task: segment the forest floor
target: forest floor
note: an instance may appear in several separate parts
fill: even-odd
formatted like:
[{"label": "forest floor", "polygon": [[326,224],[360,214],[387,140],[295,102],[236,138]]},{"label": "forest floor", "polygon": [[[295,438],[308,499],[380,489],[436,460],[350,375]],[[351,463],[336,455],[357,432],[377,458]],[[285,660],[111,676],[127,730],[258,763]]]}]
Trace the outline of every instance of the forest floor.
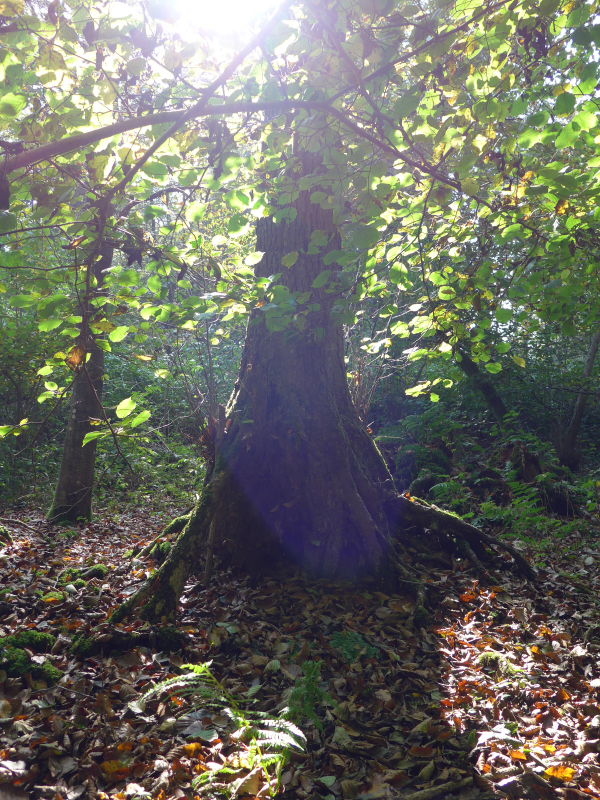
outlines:
[{"label": "forest floor", "polygon": [[[321,729],[308,719],[297,722],[308,738],[306,753],[293,753],[281,776],[285,797],[315,800],[458,797],[464,800],[499,797],[573,800],[600,794],[600,539],[571,538],[558,541],[533,586],[507,570],[482,583],[456,562],[452,571],[424,565],[417,553],[410,554],[431,590],[434,618],[427,628],[417,628],[412,620],[413,602],[408,595],[388,596],[372,586],[351,587],[310,582],[295,573],[253,582],[217,570],[207,590],[196,578],[188,583],[177,622],[185,643],[177,652],[158,651],[150,645],[114,652],[108,615],[155,567],[125,554],[154,538],[167,519],[138,509],[69,530],[48,526],[37,509],[1,513],[30,527],[4,522],[15,540],[0,551],[0,637],[31,631],[54,634],[54,645],[24,645],[25,675],[14,676],[14,664],[0,648],[0,800],[103,798],[193,798],[192,777],[221,767],[237,748],[228,735],[230,719],[217,709],[193,710],[190,699],[174,694],[143,703],[139,698],[149,687],[181,672],[182,664],[212,661],[211,670],[230,694],[276,716],[307,672],[305,664],[320,661],[320,687],[329,697],[314,707]],[[104,650],[86,657],[71,654],[73,638],[93,631]],[[256,774],[237,793],[265,797],[268,789]],[[63,673],[54,685],[38,676],[51,665]],[[101,563],[107,566],[106,575],[81,577],[81,572]],[[134,621],[119,627],[123,631],[144,631],[144,622]]]}]

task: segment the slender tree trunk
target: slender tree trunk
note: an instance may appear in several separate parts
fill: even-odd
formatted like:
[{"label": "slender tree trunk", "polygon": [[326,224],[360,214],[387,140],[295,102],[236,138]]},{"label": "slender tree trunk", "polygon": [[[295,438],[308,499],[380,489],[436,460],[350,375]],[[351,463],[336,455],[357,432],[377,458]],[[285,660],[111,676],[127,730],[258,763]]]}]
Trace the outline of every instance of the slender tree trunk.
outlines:
[{"label": "slender tree trunk", "polygon": [[[88,362],[76,368],[79,372],[73,386],[59,475],[52,504],[47,516],[50,521],[75,521],[81,518],[91,520],[96,448],[98,442],[92,441],[82,446],[85,435],[93,429],[90,420],[100,418],[104,368],[104,351],[97,346],[92,335],[86,335],[87,322],[85,318],[82,324],[82,343],[89,354]],[[103,271],[111,265],[113,249],[105,247],[101,252],[101,258],[93,265],[98,289],[102,282]],[[89,301],[84,312],[84,317],[88,312]]]},{"label": "slender tree trunk", "polygon": [[502,399],[491,382],[483,376],[478,366],[463,350],[459,350],[461,361],[457,360],[458,365],[462,370],[472,381],[475,386],[481,393],[497,421],[500,428],[504,428],[504,417],[507,413],[507,410]]},{"label": "slender tree trunk", "polygon": [[577,438],[583,418],[588,396],[587,391],[596,356],[600,345],[600,331],[592,337],[582,375],[582,383],[575,404],[572,417],[568,428],[564,435],[559,435],[558,445],[557,449],[561,463],[574,470],[578,468],[580,456],[576,446]]}]

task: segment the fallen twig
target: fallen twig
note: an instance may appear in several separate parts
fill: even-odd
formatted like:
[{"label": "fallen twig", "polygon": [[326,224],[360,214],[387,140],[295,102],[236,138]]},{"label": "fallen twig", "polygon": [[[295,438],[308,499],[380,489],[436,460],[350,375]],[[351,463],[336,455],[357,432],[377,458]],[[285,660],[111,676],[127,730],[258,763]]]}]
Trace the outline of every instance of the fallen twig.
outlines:
[{"label": "fallen twig", "polygon": [[19,525],[37,534],[40,532],[37,529],[20,520],[8,518],[0,518],[0,523],[7,524],[13,524]]}]

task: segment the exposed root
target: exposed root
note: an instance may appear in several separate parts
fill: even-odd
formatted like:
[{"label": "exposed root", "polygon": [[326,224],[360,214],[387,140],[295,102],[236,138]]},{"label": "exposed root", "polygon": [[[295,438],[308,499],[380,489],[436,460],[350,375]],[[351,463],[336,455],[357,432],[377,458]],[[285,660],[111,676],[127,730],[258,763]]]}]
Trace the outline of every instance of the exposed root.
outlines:
[{"label": "exposed root", "polygon": [[168,523],[158,536],[143,548],[137,555],[138,558],[145,558],[151,553],[153,549],[163,541],[165,537],[173,533],[178,533],[182,531],[189,520],[191,515],[191,511],[186,514],[175,518]]},{"label": "exposed root", "polygon": [[530,580],[536,580],[536,573],[529,563],[513,546],[490,535],[454,516],[436,508],[403,496],[388,497],[386,505],[402,540],[402,529],[414,526],[421,530],[428,530],[469,559],[476,571],[483,575],[487,570],[481,560],[485,544],[511,555],[519,572]]},{"label": "exposed root", "polygon": [[80,655],[84,657],[89,657],[102,652],[111,652],[115,651],[126,652],[136,647],[145,646],[161,650],[176,651],[180,650],[186,644],[187,636],[171,626],[162,628],[151,627],[147,630],[136,632],[127,632],[116,629],[103,629],[91,632],[88,636],[82,635],[75,638],[71,647],[71,652],[76,655]]}]

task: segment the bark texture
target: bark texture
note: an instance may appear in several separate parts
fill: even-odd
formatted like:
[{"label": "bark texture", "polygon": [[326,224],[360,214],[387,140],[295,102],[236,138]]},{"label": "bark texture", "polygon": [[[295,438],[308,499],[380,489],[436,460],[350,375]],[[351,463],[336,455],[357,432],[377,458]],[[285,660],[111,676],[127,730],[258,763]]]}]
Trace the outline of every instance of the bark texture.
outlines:
[{"label": "bark texture", "polygon": [[[101,402],[103,386],[104,364],[104,352],[96,345],[94,337],[86,334],[86,320],[84,319],[82,336],[85,340],[84,347],[90,355],[84,368],[78,366],[79,372],[73,385],[59,475],[52,504],[46,518],[52,522],[67,521],[75,522],[78,518],[91,519],[96,447],[97,443],[93,441],[82,446],[85,435],[92,430],[90,419],[99,419],[102,414]],[[103,248],[100,260],[93,266],[97,277],[97,287],[102,281],[103,271],[110,266],[113,252],[111,248]]]}]

